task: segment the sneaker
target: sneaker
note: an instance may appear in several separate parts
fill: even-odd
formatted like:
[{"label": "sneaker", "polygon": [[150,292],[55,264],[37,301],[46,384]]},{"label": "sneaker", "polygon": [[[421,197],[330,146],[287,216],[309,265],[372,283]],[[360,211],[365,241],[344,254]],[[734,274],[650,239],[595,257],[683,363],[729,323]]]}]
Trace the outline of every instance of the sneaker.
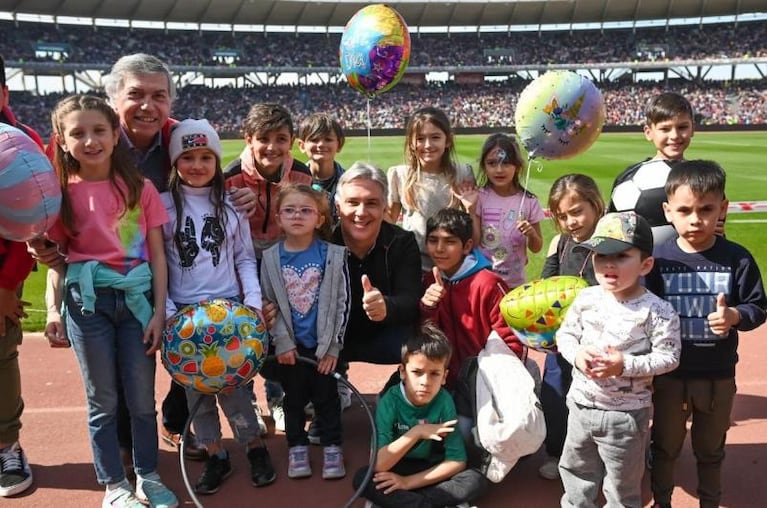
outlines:
[{"label": "sneaker", "polygon": [[283,397],[279,397],[281,398],[271,401],[269,401],[268,404],[271,416],[274,422],[275,427],[275,431],[285,432],[285,416],[283,404]]},{"label": "sneaker", "polygon": [[0,497],[6,497],[18,494],[30,487],[33,481],[32,473],[26,457],[18,441],[0,451]]},{"label": "sneaker", "polygon": [[539,467],[538,472],[541,477],[548,480],[558,480],[560,477],[558,466],[559,460],[558,458],[548,456],[543,464]]},{"label": "sneaker", "polygon": [[288,477],[291,478],[302,478],[311,476],[312,472],[309,460],[308,451],[308,447],[304,445],[290,447],[289,454]]},{"label": "sneaker", "polygon": [[171,491],[162,483],[158,474],[155,472],[147,475],[139,475],[137,479],[136,492],[136,497],[145,504],[147,504],[152,508],[176,508],[178,505],[178,500],[172,491]]},{"label": "sneaker", "polygon": [[229,458],[222,459],[214,454],[206,462],[201,476],[198,480],[194,487],[195,492],[200,494],[207,495],[216,493],[225,479],[231,475],[232,469]]},{"label": "sneaker", "polygon": [[337,382],[337,386],[340,402],[341,410],[344,411],[352,406],[352,389],[343,382],[339,380]]},{"label": "sneaker", "polygon": [[251,448],[247,453],[247,457],[250,464],[252,484],[256,487],[264,487],[274,482],[276,478],[276,473],[271,461],[269,453],[265,446]]},{"label": "sneaker", "polygon": [[[198,442],[195,435],[191,431],[188,432],[186,441],[184,444],[184,455],[186,459],[198,461],[205,460],[207,457],[207,451],[204,446]],[[180,448],[181,446],[182,435],[179,433],[175,433],[169,430],[165,427],[161,425],[160,432],[161,439],[168,445],[173,448]]]},{"label": "sneaker", "polygon": [[336,445],[324,446],[322,478],[325,479],[339,479],[345,477],[346,473],[344,464],[343,453],[341,447]]},{"label": "sneaker", "polygon": [[312,418],[307,433],[309,443],[313,445],[320,445],[321,443],[320,430],[316,418]]},{"label": "sneaker", "polygon": [[140,501],[133,491],[131,485],[127,480],[124,480],[114,488],[106,490],[102,503],[102,508],[146,508],[144,504]]},{"label": "sneaker", "polygon": [[263,417],[262,411],[260,407],[256,402],[253,405],[255,411],[259,433],[260,437],[265,437],[268,433],[268,429]]}]

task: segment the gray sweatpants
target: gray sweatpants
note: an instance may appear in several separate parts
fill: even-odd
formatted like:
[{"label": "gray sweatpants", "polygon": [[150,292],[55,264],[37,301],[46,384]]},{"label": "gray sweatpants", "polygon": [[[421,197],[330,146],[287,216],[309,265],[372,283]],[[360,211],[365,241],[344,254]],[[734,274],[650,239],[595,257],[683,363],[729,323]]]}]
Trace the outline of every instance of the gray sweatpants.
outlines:
[{"label": "gray sweatpants", "polygon": [[561,500],[561,507],[591,508],[597,506],[600,487],[606,500],[606,507],[642,508],[641,484],[644,468],[644,461],[651,408],[626,411],[604,410],[580,406],[568,399],[567,404],[569,411],[567,434],[559,466],[560,475],[565,492]]}]

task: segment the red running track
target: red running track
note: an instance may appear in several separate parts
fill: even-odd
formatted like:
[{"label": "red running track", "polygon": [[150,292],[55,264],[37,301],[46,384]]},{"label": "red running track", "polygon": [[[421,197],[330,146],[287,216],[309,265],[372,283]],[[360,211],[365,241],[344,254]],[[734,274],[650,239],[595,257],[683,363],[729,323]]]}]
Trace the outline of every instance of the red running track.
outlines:
[{"label": "red running track", "polygon": [[[95,481],[87,435],[84,394],[78,368],[72,350],[51,350],[40,334],[27,334],[20,349],[20,357],[25,408],[21,441],[32,464],[35,482],[32,488],[18,497],[1,499],[2,508],[38,507],[79,508],[100,506],[103,490]],[[346,460],[348,476],[344,480],[326,481],[321,480],[321,449],[313,446],[311,459],[316,473],[308,480],[289,480],[286,474],[287,460],[284,436],[270,434],[266,441],[278,470],[278,480],[271,486],[259,490],[251,486],[244,454],[231,439],[231,433],[224,422],[226,442],[235,471],[217,494],[200,498],[207,508],[310,506],[321,508],[336,508],[343,505],[352,494],[351,475],[355,469],[366,464],[369,447],[369,427],[359,402],[344,414]],[[738,387],[726,452],[722,506],[736,508],[767,506],[767,381],[763,373],[767,360],[767,327],[741,335]],[[559,483],[538,478],[537,469],[544,457],[540,452],[521,461],[501,484],[496,485],[476,504],[482,508],[556,507],[562,491]],[[698,506],[695,494],[694,461],[688,440],[677,468],[677,485],[672,502],[675,508],[692,508]],[[351,366],[350,379],[358,389],[372,398],[393,371],[393,367],[356,363]],[[160,443],[160,474],[182,501],[181,506],[193,506],[183,485],[176,452]],[[164,397],[170,377],[159,367],[156,394],[158,402]],[[647,474],[644,480],[644,502],[649,506],[651,499]],[[196,478],[201,469],[200,463],[187,463],[192,478]],[[263,403],[263,383],[258,380],[259,400]]]}]

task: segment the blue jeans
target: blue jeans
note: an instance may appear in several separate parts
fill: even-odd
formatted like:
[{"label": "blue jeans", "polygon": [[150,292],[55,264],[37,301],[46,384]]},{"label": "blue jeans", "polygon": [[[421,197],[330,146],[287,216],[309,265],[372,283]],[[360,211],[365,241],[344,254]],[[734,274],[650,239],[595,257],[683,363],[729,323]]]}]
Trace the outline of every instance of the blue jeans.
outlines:
[{"label": "blue jeans", "polygon": [[546,424],[546,431],[545,446],[547,454],[551,457],[561,457],[567,431],[568,411],[566,401],[566,396],[572,382],[572,366],[559,354],[548,353],[545,358],[543,378],[540,399]]},{"label": "blue jeans", "polygon": [[129,411],[132,432],[134,469],[139,476],[157,471],[158,443],[154,392],[155,378],[155,355],[146,356],[147,347],[142,341],[143,331],[140,323],[127,308],[123,291],[106,288],[97,288],[95,309],[92,314],[83,314],[79,284],[70,284],[67,289],[66,300],[67,315],[66,320],[67,333],[78,360],[87,397],[89,431],[97,479],[100,484],[118,483],[125,478],[117,437],[118,375],[123,388],[126,404]]}]

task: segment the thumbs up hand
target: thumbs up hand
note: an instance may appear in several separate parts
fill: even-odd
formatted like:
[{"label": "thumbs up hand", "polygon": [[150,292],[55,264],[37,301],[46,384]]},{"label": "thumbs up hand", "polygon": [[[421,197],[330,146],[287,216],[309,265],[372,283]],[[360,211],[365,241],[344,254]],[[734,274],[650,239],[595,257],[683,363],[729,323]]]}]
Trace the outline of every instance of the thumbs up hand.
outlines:
[{"label": "thumbs up hand", "polygon": [[737,309],[728,307],[726,301],[724,293],[718,293],[716,300],[716,308],[714,312],[710,313],[707,317],[709,326],[714,334],[721,336],[727,336],[731,327],[737,325],[740,320],[740,314]]},{"label": "thumbs up hand", "polygon": [[373,286],[368,276],[362,274],[361,281],[363,292],[363,299],[362,297],[363,309],[371,321],[381,321],[385,319],[387,314],[386,302],[382,293],[377,288]]},{"label": "thumbs up hand", "polygon": [[432,308],[437,307],[444,296],[446,291],[444,282],[441,277],[439,269],[436,266],[432,268],[432,272],[435,281],[427,288],[421,299],[421,301],[424,306]]}]

